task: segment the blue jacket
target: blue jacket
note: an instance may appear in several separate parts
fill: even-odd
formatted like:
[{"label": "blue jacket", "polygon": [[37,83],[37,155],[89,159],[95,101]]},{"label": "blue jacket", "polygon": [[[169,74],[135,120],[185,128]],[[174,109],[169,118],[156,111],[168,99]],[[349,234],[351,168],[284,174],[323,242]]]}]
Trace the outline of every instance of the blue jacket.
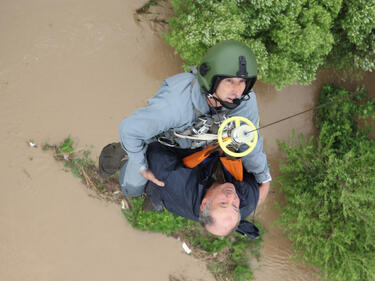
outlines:
[{"label": "blue jacket", "polygon": [[[151,182],[147,183],[148,187],[155,190],[160,193],[160,197],[166,209],[172,213],[186,218],[191,220],[198,221],[199,212],[201,203],[206,191],[211,185],[213,181],[211,177],[214,163],[218,159],[214,157],[192,169],[183,166],[181,159],[187,155],[186,151],[172,149],[155,142],[149,145],[147,153],[148,162],[151,170],[157,178],[165,183],[165,187],[160,187]],[[254,176],[244,171],[244,178],[242,182],[236,181],[228,174],[229,181],[233,183],[240,200],[239,210],[242,219],[237,231],[252,238],[258,237],[258,231],[255,226],[245,220],[256,207],[259,197],[259,185],[255,180]]]},{"label": "blue jacket", "polygon": [[[149,167],[145,156],[147,145],[157,135],[170,129],[180,132],[191,126],[196,119],[195,109],[204,114],[209,113],[209,107],[206,101],[206,97],[201,92],[196,75],[189,73],[181,73],[166,79],[155,96],[149,100],[147,106],[139,109],[121,122],[119,130],[121,144],[128,154],[130,164],[137,166],[140,173]],[[266,156],[263,150],[263,139],[258,134],[258,141],[256,146],[250,154],[242,158],[243,165],[247,171],[255,176],[256,180],[260,183],[268,181],[271,179],[267,162]],[[236,108],[230,111],[230,116],[242,116],[249,119],[253,124],[257,125],[259,121],[256,97],[255,93],[251,91],[249,100],[243,102]],[[189,148],[189,142],[185,142],[182,148]]]}]

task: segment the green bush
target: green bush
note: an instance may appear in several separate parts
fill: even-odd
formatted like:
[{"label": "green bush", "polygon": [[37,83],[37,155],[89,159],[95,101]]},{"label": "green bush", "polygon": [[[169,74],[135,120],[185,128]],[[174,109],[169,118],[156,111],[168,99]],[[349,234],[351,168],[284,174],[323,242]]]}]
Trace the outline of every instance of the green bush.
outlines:
[{"label": "green bush", "polygon": [[328,280],[375,280],[375,141],[368,136],[370,126],[363,122],[360,127],[354,118],[375,118],[375,100],[370,100],[364,88],[360,89],[354,94],[342,89],[331,86],[325,86],[320,97],[320,104],[340,98],[340,100],[318,110],[315,123],[320,131],[316,140],[313,138],[307,139],[300,135],[296,144],[293,132],[289,144],[279,143],[281,150],[286,153],[285,163],[280,167],[282,175],[278,180],[281,185],[281,191],[285,194],[286,205],[281,207],[282,211],[279,222],[285,232],[287,232],[299,259],[308,264],[319,267]]},{"label": "green bush", "polygon": [[372,71],[375,67],[375,40],[374,36],[375,24],[375,2],[366,0],[343,0],[342,8],[333,26],[332,31],[335,41],[332,51],[329,55],[328,60],[328,64],[339,70],[346,72],[350,72],[354,74],[359,70],[364,71]]},{"label": "green bush", "polygon": [[166,40],[188,65],[197,65],[208,48],[223,40],[234,39],[246,43],[256,55],[259,69],[258,77],[265,82],[274,84],[279,90],[287,85],[297,83],[308,84],[315,79],[316,72],[320,66],[331,65],[338,69],[351,71],[362,70],[369,71],[375,68],[375,42],[374,38],[375,22],[375,1],[359,0],[265,0],[171,0],[176,15],[168,20],[169,27],[164,35]]}]

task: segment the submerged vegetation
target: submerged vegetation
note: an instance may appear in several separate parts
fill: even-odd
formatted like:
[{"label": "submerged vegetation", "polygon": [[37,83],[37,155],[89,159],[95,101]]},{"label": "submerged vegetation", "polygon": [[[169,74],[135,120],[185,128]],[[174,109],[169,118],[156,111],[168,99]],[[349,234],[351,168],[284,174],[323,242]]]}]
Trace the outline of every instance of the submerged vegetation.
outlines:
[{"label": "submerged vegetation", "polygon": [[354,93],[332,86],[325,86],[321,93],[319,103],[322,104],[340,98],[340,100],[318,110],[316,117],[316,124],[319,130],[319,135],[315,138],[306,139],[300,134],[296,144],[294,132],[288,144],[284,142],[280,143],[280,149],[286,153],[286,159],[280,168],[283,175],[278,180],[281,184],[281,191],[285,194],[286,205],[281,207],[282,212],[279,222],[291,240],[298,259],[305,263],[318,267],[328,280],[347,281],[356,280],[375,280],[375,140],[369,137],[371,126],[365,121],[369,118],[375,119],[375,100],[369,98],[365,89],[360,88]]},{"label": "submerged vegetation", "polygon": [[136,8],[136,13],[139,14],[143,14],[150,13],[150,9],[151,7],[159,5],[159,2],[164,2],[167,0],[150,0],[147,2],[141,7],[137,9]]},{"label": "submerged vegetation", "polygon": [[238,0],[227,1],[217,0],[171,0],[175,15],[168,20],[167,32],[163,35],[166,40],[184,60],[186,65],[198,65],[208,48],[223,40],[232,39],[241,41],[248,45],[254,52],[258,62],[258,77],[267,83],[272,83],[279,89],[291,84],[310,84],[315,78],[317,70],[321,67],[330,66],[337,70],[356,76],[362,71],[370,71],[375,69],[375,2],[366,0]]},{"label": "submerged vegetation", "polygon": [[65,167],[71,171],[73,175],[83,180],[83,181],[88,188],[94,190],[100,198],[103,198],[109,201],[120,203],[123,197],[121,194],[117,179],[114,177],[104,180],[99,176],[97,168],[94,161],[90,157],[90,150],[86,149],[78,151],[74,151],[74,141],[68,136],[62,143],[58,145],[44,144],[42,148],[44,150],[52,150],[54,153],[54,158],[59,161],[63,162]]},{"label": "submerged vegetation", "polygon": [[94,161],[90,159],[90,150],[75,151],[73,141],[69,136],[60,145],[51,145],[47,144],[43,146],[43,150],[53,150],[55,159],[64,163],[64,166],[71,170],[74,175],[82,179],[85,185],[96,192],[99,197],[120,204],[123,199],[130,208],[123,208],[124,215],[130,224],[135,228],[144,231],[159,232],[174,237],[183,241],[192,249],[192,255],[207,262],[207,266],[217,280],[234,281],[253,280],[253,274],[250,268],[249,258],[250,253],[259,259],[259,250],[261,239],[253,240],[239,234],[233,234],[229,237],[221,238],[212,235],[208,233],[197,223],[175,215],[165,210],[161,213],[154,211],[145,213],[142,209],[142,205],[145,198],[143,196],[127,199],[122,193],[118,181],[118,175],[114,175],[108,179],[102,179],[99,175],[98,170]]}]

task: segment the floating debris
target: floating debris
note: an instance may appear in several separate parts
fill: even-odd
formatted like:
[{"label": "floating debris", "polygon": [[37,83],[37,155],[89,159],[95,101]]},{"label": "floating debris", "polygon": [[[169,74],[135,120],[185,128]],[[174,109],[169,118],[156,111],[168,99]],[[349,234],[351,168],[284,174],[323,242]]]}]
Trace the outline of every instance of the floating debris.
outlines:
[{"label": "floating debris", "polygon": [[121,208],[124,210],[130,210],[131,208],[131,206],[129,202],[125,199],[124,198],[121,202]]},{"label": "floating debris", "polygon": [[187,254],[190,254],[192,252],[190,248],[189,248],[185,242],[183,242],[182,245],[182,247]]},{"label": "floating debris", "polygon": [[37,147],[37,146],[33,140],[29,140],[28,143],[30,147]]},{"label": "floating debris", "polygon": [[65,161],[68,161],[69,159],[69,153],[65,152],[63,152],[63,157]]}]

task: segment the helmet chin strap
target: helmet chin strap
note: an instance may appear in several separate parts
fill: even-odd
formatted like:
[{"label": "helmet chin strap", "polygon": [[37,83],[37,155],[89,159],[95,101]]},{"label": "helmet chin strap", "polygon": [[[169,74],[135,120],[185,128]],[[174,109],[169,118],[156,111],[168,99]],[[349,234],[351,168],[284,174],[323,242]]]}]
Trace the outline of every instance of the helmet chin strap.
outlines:
[{"label": "helmet chin strap", "polygon": [[236,98],[237,99],[233,99],[233,103],[226,102],[216,97],[211,94],[208,94],[208,98],[212,98],[216,101],[218,102],[224,107],[231,110],[239,106],[242,101],[243,100]]}]

